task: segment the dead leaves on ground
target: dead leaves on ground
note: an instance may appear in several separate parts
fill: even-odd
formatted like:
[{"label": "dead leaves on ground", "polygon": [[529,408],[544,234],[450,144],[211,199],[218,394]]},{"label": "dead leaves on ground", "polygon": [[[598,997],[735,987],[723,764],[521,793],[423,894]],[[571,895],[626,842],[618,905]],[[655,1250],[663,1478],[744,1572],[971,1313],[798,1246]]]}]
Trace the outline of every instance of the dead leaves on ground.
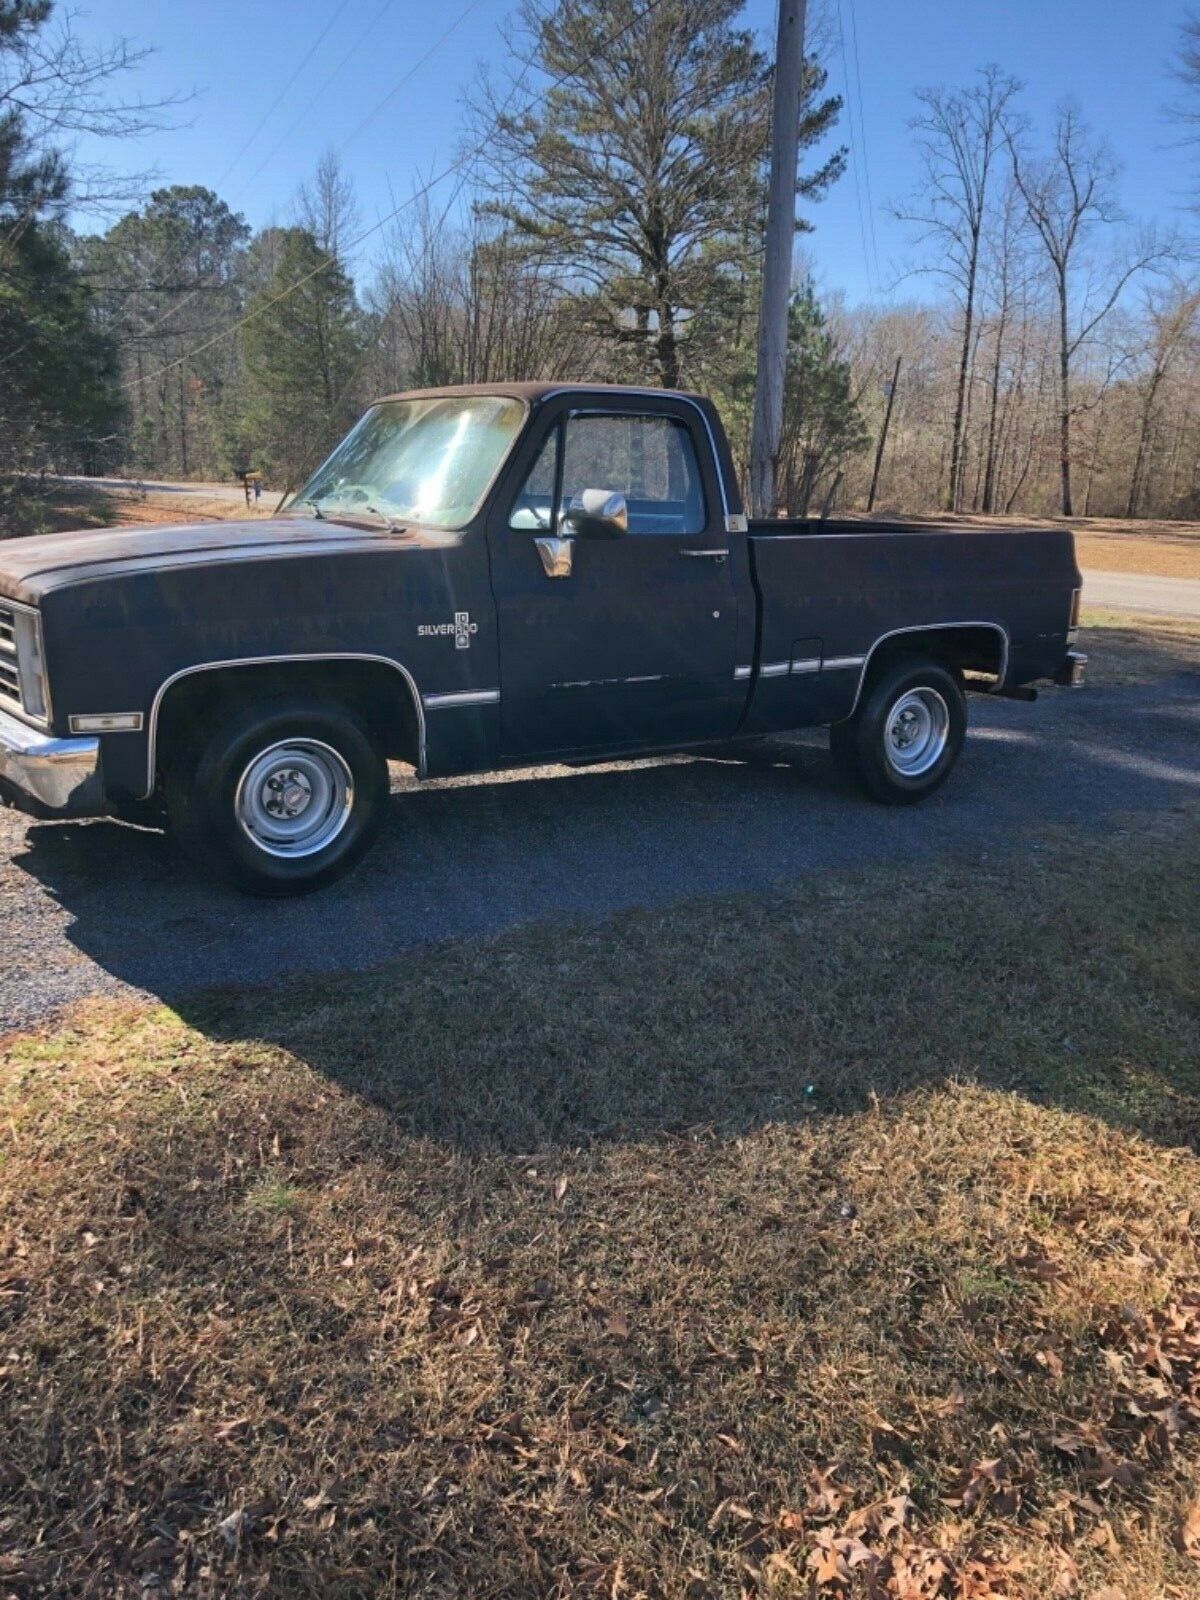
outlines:
[{"label": "dead leaves on ground", "polygon": [[[1112,1411],[1103,1425],[1093,1420],[1066,1423],[1045,1437],[1026,1439],[1008,1453],[970,1463],[940,1497],[940,1519],[924,1515],[904,1487],[869,1505],[852,1508],[853,1489],[835,1464],[812,1474],[805,1503],[766,1519],[733,1497],[722,1501],[708,1520],[708,1533],[734,1540],[743,1593],[804,1593],[812,1600],[1012,1600],[1029,1595],[1021,1563],[1010,1548],[1021,1531],[1039,1533],[1058,1548],[1053,1600],[1076,1600],[1082,1593],[1077,1555],[1117,1554],[1121,1546],[1110,1509],[1136,1489],[1149,1470],[1165,1461],[1186,1433],[1200,1424],[1200,1291],[1180,1286],[1174,1300],[1145,1316],[1126,1310],[1111,1317],[1097,1331],[1097,1354],[1112,1378]],[[1181,1511],[1176,1537],[1180,1552],[1200,1565],[1200,1500],[1198,1495]],[[958,1415],[966,1398],[957,1386],[942,1403],[922,1407],[946,1417]],[[1055,1459],[1070,1484],[1051,1493],[1045,1469]],[[1036,1256],[1023,1259],[1046,1281],[1055,1281]],[[1061,1376],[1061,1367],[1038,1362],[1051,1376]]]}]

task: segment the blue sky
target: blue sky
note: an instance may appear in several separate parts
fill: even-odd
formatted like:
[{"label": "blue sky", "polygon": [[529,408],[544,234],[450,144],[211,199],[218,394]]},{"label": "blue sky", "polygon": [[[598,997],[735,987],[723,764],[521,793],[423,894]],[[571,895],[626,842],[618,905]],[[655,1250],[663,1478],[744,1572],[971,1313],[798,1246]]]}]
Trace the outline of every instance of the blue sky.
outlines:
[{"label": "blue sky", "polygon": [[[462,94],[481,63],[502,59],[502,29],[514,0],[135,0],[104,0],[79,16],[78,31],[96,42],[121,33],[157,52],[136,74],[136,88],[147,97],[196,90],[176,129],[126,146],[81,145],[81,158],[159,170],[161,181],[213,186],[255,225],[287,218],[295,191],[325,149],[336,146],[356,184],[364,227],[385,214],[417,184],[455,159],[462,122]],[[1069,93],[1112,144],[1122,162],[1121,197],[1130,216],[1174,225],[1187,219],[1180,209],[1200,154],[1180,148],[1162,109],[1176,92],[1169,73],[1183,0],[839,0],[828,0],[824,27],[836,51],[828,60],[833,89],[849,92],[852,126],[844,115],[838,138],[850,144],[852,169],[812,216],[811,256],[823,288],[844,291],[851,300],[914,293],[913,283],[894,289],[901,270],[912,259],[907,232],[887,214],[887,203],[908,193],[918,173],[907,127],[915,86],[965,83],[979,66],[995,61],[1027,84],[1023,107],[1038,127],[1048,128],[1056,102]],[[767,40],[773,28],[773,0],[748,0],[745,20]],[[257,133],[279,91],[326,28],[315,54]],[[369,269],[371,240],[358,266]]]}]

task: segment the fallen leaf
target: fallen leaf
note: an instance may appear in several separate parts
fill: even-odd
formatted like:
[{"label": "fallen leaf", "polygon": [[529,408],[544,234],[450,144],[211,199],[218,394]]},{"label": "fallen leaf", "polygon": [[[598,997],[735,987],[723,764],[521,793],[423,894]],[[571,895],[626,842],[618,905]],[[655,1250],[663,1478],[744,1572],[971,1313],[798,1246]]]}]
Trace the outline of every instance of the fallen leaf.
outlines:
[{"label": "fallen leaf", "polygon": [[1200,1496],[1196,1496],[1186,1510],[1181,1521],[1179,1542],[1181,1551],[1194,1561],[1200,1562]]}]

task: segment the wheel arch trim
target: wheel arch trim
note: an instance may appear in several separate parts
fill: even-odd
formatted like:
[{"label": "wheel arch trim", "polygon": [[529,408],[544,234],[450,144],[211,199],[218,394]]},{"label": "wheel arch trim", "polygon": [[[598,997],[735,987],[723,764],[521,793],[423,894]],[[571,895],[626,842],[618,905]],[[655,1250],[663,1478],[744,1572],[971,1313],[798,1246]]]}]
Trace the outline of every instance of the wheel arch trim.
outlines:
[{"label": "wheel arch trim", "polygon": [[853,702],[846,715],[847,719],[855,713],[859,704],[873,657],[880,647],[890,640],[910,635],[970,628],[990,630],[1000,637],[1000,661],[994,690],[1002,689],[1007,676],[1010,653],[1010,638],[1006,629],[999,623],[977,619],[956,621],[914,625],[892,630],[880,636],[865,654]]},{"label": "wheel arch trim", "polygon": [[415,711],[418,734],[418,775],[423,778],[427,771],[425,714],[422,698],[412,673],[407,667],[392,658],[376,654],[349,652],[317,652],[227,659],[193,665],[177,671],[162,682],[154,695],[148,719],[148,734],[146,788],[141,799],[151,799],[155,786],[159,716],[164,699],[171,688],[183,679],[204,673],[248,667],[342,661],[363,662],[386,666],[396,672],[405,682]]}]

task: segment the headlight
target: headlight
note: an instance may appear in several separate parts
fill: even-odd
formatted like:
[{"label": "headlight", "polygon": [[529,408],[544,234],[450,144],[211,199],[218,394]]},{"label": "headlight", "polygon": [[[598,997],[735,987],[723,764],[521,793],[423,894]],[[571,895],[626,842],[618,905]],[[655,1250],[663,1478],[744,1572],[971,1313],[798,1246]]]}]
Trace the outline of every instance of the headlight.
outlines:
[{"label": "headlight", "polygon": [[37,613],[14,610],[13,617],[19,682],[22,705],[27,716],[43,722],[49,719],[49,696],[41,630],[41,619]]}]

